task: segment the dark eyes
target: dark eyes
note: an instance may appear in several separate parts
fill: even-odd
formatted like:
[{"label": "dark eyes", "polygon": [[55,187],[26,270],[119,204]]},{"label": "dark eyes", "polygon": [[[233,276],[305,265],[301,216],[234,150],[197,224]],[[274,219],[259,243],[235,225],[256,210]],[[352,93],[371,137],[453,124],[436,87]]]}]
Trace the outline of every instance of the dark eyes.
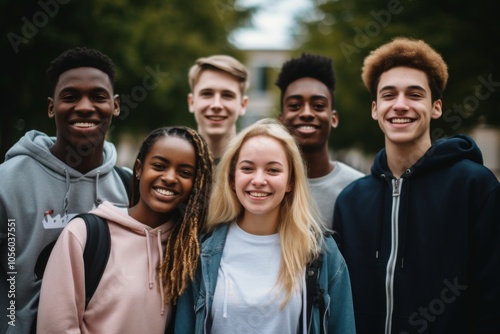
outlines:
[{"label": "dark eyes", "polygon": [[[182,177],[185,178],[193,178],[194,176],[194,172],[192,171],[193,170],[180,168],[180,169],[177,170],[177,174]],[[167,169],[167,164],[155,163],[151,165],[154,170],[159,171],[163,171]]]},{"label": "dark eyes", "polygon": [[[288,104],[287,105],[287,109],[291,111],[296,111],[300,110],[303,106],[303,104],[298,102],[293,102]],[[312,105],[311,103],[311,108],[315,111],[322,111],[326,109],[326,104],[322,103],[313,103]]]}]

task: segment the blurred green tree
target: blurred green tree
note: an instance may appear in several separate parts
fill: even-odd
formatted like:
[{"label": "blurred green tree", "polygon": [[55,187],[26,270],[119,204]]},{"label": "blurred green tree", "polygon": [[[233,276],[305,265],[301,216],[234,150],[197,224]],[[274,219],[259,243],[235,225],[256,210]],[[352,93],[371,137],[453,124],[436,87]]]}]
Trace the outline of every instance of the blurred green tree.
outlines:
[{"label": "blurred green tree", "polygon": [[500,37],[500,27],[497,23],[498,2],[486,0],[471,1],[461,0],[455,1],[447,0],[439,1],[423,0],[419,1],[403,0],[313,0],[315,10],[300,16],[301,28],[294,38],[300,46],[295,52],[299,54],[303,52],[319,53],[332,58],[337,76],[336,105],[340,118],[340,126],[332,134],[332,145],[337,149],[357,146],[366,152],[375,152],[383,146],[383,136],[370,116],[371,98],[361,82],[361,68],[364,57],[373,49],[397,36],[404,36],[424,40],[441,53],[448,64],[450,77],[443,98],[443,118],[433,123],[432,139],[467,131],[472,127],[481,123],[500,127],[500,49],[498,45]]},{"label": "blurred green tree", "polygon": [[255,8],[238,8],[234,0],[199,0],[195,1],[177,0],[96,0],[80,1],[60,0],[18,1],[0,0],[2,43],[2,57],[5,66],[0,81],[4,104],[2,108],[0,140],[2,156],[28,130],[37,129],[55,136],[54,121],[47,118],[47,98],[50,94],[46,70],[50,61],[66,49],[81,46],[85,46],[98,49],[110,56],[116,64],[117,72],[115,91],[122,97],[122,114],[115,120],[109,138],[114,141],[123,131],[139,134],[150,131],[158,126],[180,124],[191,126],[197,125],[187,108],[187,94],[189,90],[187,71],[197,57],[219,53],[230,54],[243,60],[244,54],[230,44],[227,37],[235,28],[247,25]]}]

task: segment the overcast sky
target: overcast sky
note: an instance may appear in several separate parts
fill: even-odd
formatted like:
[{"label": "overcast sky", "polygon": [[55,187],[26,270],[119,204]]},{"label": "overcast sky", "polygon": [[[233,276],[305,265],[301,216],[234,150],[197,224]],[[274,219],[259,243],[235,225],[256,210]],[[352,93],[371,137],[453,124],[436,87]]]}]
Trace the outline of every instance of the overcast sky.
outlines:
[{"label": "overcast sky", "polygon": [[311,0],[238,0],[238,4],[243,6],[248,5],[262,5],[262,9],[255,14],[253,21],[255,27],[251,29],[241,29],[233,34],[232,39],[236,46],[243,49],[256,48],[263,48],[280,49],[292,47],[292,41],[289,33],[293,26],[294,21],[292,17],[296,14],[312,8]]}]

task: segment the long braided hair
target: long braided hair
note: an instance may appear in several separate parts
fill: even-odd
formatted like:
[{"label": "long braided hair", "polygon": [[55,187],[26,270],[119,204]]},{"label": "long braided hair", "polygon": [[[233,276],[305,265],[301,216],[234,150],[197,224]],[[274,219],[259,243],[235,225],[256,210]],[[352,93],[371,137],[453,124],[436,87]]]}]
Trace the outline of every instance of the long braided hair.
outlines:
[{"label": "long braided hair", "polygon": [[[159,268],[159,277],[164,287],[165,302],[175,304],[179,295],[183,292],[194,275],[200,251],[198,240],[199,229],[205,222],[208,206],[209,195],[212,184],[213,168],[213,159],[205,140],[194,130],[187,127],[178,126],[174,127],[165,127],[153,130],[144,141],[136,159],[143,163],[153,144],[160,138],[167,136],[177,137],[186,140],[194,147],[196,158],[196,168],[193,187],[185,205],[179,208],[174,224],[168,237],[163,261]],[[139,180],[135,179],[132,185],[130,207],[134,206],[139,200]]]}]

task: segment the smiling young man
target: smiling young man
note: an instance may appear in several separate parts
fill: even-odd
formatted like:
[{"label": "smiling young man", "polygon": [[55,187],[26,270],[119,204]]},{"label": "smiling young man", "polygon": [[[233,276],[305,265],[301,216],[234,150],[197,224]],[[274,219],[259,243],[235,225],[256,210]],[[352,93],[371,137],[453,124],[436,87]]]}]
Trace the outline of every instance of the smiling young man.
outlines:
[{"label": "smiling young man", "polygon": [[236,124],[239,117],[244,115],[248,102],[248,98],[245,93],[249,85],[249,76],[246,68],[235,58],[225,55],[214,55],[209,57],[199,58],[191,68],[188,75],[191,91],[188,95],[188,104],[190,112],[193,113],[198,127],[198,131],[205,139],[216,161],[221,157],[229,140],[235,136],[237,131]]},{"label": "smiling young man", "polygon": [[333,210],[337,196],[346,185],[363,176],[362,173],[344,163],[330,159],[328,142],[332,128],[336,128],[339,123],[338,113],[334,109],[334,99],[335,77],[331,60],[326,57],[310,54],[303,54],[298,58],[292,59],[284,63],[278,77],[276,84],[281,89],[281,111],[279,119],[291,132],[297,141],[302,151],[307,167],[308,179],[312,194],[319,208],[325,226],[331,229],[333,224]]},{"label": "smiling young man", "polygon": [[483,166],[481,152],[473,140],[464,134],[433,141],[430,132],[430,122],[442,115],[442,94],[448,79],[447,65],[439,54],[423,41],[400,37],[374,50],[364,60],[362,80],[373,96],[371,115],[385,135],[385,147],[377,155],[369,175],[349,185],[338,197],[334,217],[334,228],[341,237],[341,249],[350,271],[353,293],[357,333],[500,333],[500,286],[497,281],[500,273],[500,185],[493,173]]},{"label": "smiling young man", "polygon": [[[87,212],[106,200],[124,208],[128,206],[127,190],[114,168],[118,156],[113,144],[104,140],[113,117],[119,115],[119,96],[114,94],[114,64],[107,56],[96,50],[85,48],[76,48],[65,51],[52,62],[47,72],[52,86],[52,96],[48,98],[48,116],[56,121],[56,138],[34,130],[29,131],[7,152],[5,160],[0,166],[0,260],[1,311],[0,325],[2,333],[34,333],[41,281],[35,274],[38,260],[44,249],[56,239],[72,217],[77,214]],[[12,278],[15,284],[10,284],[7,278]],[[7,294],[8,288],[13,289],[12,294]],[[8,307],[15,310],[9,312]]]}]

